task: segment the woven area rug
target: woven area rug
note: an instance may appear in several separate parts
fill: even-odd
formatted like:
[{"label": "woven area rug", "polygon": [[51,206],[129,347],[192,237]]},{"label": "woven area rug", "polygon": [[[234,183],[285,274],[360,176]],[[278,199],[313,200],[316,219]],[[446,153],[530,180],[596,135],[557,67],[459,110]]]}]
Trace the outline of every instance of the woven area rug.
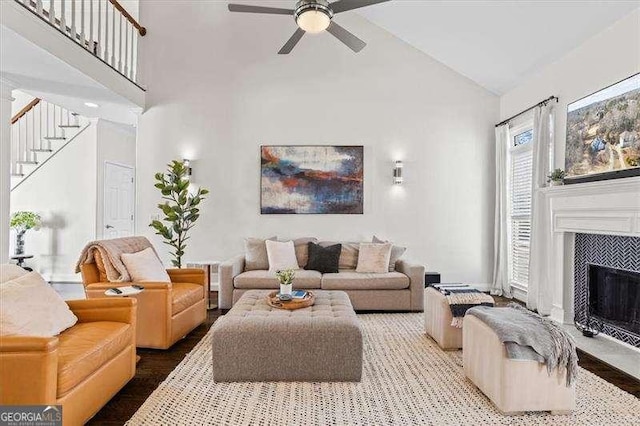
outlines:
[{"label": "woven area rug", "polygon": [[424,334],[422,314],[359,314],[364,329],[364,367],[362,383],[215,383],[212,379],[210,343],[210,331],[182,362],[153,393],[127,424],[134,425],[412,425],[640,425],[640,400],[581,368],[576,390],[577,410],[569,416],[552,416],[546,413],[532,413],[519,416],[503,416],[483,394],[466,379],[463,372],[461,352],[444,352]]}]

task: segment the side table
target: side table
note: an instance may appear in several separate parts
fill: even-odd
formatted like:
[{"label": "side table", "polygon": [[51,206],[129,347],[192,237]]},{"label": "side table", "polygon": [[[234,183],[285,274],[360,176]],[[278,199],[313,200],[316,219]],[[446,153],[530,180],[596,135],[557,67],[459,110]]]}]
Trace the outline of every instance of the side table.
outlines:
[{"label": "side table", "polygon": [[[112,292],[112,289],[109,289],[104,292],[105,296],[110,297],[128,297],[137,295],[144,291],[144,288],[135,288],[131,286],[126,286],[122,287],[114,287],[124,292],[121,294],[119,294]],[[136,365],[140,360],[141,359],[140,355],[136,354]]]},{"label": "side table", "polygon": [[11,259],[16,261],[16,265],[26,270],[31,272],[32,268],[28,267],[23,264],[26,259],[30,259],[34,257],[34,255],[30,255],[22,254],[21,255],[17,255],[11,256]]},{"label": "side table", "polygon": [[[193,261],[185,261],[187,268],[199,268],[204,270],[205,272],[207,291],[207,310],[217,309],[217,295],[219,290],[218,267],[221,261],[213,260],[195,260]],[[216,292],[215,301],[212,301],[211,293]],[[213,274],[215,274],[215,279],[211,279]]]}]

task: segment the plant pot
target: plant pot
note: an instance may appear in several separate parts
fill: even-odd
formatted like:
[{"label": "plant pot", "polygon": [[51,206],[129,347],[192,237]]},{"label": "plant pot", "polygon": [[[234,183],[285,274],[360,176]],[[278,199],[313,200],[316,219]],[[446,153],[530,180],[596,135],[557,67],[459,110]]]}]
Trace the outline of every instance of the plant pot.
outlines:
[{"label": "plant pot", "polygon": [[292,285],[291,283],[289,284],[280,284],[280,294],[292,295]]},{"label": "plant pot", "polygon": [[550,181],[550,186],[561,186],[565,183],[562,181],[552,181],[554,180]]},{"label": "plant pot", "polygon": [[23,255],[24,253],[24,247],[25,241],[24,239],[25,231],[20,231],[16,233],[16,237],[15,254],[16,256]]}]

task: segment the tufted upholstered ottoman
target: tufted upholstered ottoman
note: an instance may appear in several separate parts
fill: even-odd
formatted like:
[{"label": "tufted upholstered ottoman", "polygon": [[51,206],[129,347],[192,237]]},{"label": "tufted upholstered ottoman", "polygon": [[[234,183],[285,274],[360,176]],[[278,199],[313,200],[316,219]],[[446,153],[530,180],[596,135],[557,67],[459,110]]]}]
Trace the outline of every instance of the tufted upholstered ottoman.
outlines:
[{"label": "tufted upholstered ottoman", "polygon": [[245,293],[227,314],[217,320],[212,328],[212,345],[213,379],[218,382],[269,381],[304,381],[309,382],[360,381],[362,370],[362,357],[363,345],[360,325],[347,294],[341,291],[313,291],[316,297],[315,304],[311,307],[290,311],[272,308],[266,302],[265,297],[270,291],[252,290]]}]

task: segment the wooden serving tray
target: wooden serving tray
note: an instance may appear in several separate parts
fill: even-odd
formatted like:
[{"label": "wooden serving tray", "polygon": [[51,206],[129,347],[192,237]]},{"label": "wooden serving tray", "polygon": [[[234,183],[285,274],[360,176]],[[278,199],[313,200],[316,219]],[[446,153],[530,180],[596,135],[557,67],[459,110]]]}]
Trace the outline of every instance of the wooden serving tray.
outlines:
[{"label": "wooden serving tray", "polygon": [[279,292],[275,291],[268,294],[267,299],[267,304],[272,307],[277,309],[294,310],[303,308],[308,307],[313,305],[315,301],[315,296],[312,292],[308,291],[306,297],[302,299],[293,299],[290,301],[283,301],[279,300],[277,296]]}]

